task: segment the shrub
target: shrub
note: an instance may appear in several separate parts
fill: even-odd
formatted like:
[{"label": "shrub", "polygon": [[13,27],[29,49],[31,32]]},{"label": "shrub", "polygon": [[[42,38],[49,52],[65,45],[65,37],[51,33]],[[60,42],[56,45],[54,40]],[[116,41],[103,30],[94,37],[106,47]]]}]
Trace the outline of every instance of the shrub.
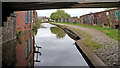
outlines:
[{"label": "shrub", "polygon": [[33,29],[37,29],[37,25],[33,25]]}]

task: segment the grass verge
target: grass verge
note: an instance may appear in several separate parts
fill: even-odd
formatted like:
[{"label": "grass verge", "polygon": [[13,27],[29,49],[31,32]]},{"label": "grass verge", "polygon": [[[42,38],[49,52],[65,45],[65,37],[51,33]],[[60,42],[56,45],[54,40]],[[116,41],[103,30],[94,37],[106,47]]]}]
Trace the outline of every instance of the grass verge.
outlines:
[{"label": "grass verge", "polygon": [[105,33],[107,35],[111,38],[116,39],[114,40],[118,40],[118,29],[114,29],[110,27],[108,27],[102,28],[104,27],[90,25],[77,23],[76,24],[70,23],[64,23],[60,22],[58,23],[66,24],[79,26],[89,28],[95,29]]},{"label": "grass verge", "polygon": [[65,26],[76,31],[84,36],[85,38],[82,40],[81,41],[84,45],[89,46],[87,47],[98,49],[102,47],[103,45],[100,44],[96,42],[92,41],[91,37],[85,33],[76,28],[71,27],[67,26]]}]

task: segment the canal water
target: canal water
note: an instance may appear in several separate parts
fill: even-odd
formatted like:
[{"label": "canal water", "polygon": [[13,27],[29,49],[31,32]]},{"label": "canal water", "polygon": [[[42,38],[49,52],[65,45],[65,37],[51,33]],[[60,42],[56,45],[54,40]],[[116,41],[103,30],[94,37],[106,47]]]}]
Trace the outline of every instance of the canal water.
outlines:
[{"label": "canal water", "polygon": [[85,60],[77,48],[75,44],[75,41],[68,36],[62,29],[54,25],[47,23],[43,23],[41,24],[43,27],[33,31],[30,31],[22,35],[17,39],[16,40],[12,40],[8,42],[2,44],[2,65],[3,67],[10,66],[26,66],[24,67],[31,66],[88,66],[87,62]]},{"label": "canal water", "polygon": [[78,50],[75,45],[75,41],[68,36],[62,29],[54,25],[52,25],[48,23],[47,23],[40,24],[45,27],[43,28],[38,29],[38,32],[36,36],[35,34],[35,42],[39,47],[43,47],[40,49],[41,55],[40,57],[39,55],[39,60],[42,62],[35,63],[35,66],[88,66],[86,62]]}]

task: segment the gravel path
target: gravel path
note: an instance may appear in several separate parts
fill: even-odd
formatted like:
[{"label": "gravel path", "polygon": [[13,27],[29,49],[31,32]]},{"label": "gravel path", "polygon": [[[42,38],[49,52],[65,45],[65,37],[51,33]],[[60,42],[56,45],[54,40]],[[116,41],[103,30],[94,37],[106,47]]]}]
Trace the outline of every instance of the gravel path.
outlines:
[{"label": "gravel path", "polygon": [[82,27],[71,25],[66,25],[68,26],[80,29],[83,33],[84,32],[89,35],[93,38],[98,37],[109,37],[107,35],[102,32],[99,31],[94,29],[90,29],[88,28]]},{"label": "gravel path", "polygon": [[100,56],[101,60],[103,60],[104,63],[109,66],[118,66],[118,41],[110,38],[105,34],[104,33],[94,29],[84,28],[86,27],[81,27],[73,25],[68,25],[64,24],[64,25],[72,27],[77,28],[81,31],[89,35],[90,37],[91,35],[91,39],[94,41],[95,41],[100,44],[105,45],[101,47],[101,49],[92,50],[98,55],[99,58]]}]

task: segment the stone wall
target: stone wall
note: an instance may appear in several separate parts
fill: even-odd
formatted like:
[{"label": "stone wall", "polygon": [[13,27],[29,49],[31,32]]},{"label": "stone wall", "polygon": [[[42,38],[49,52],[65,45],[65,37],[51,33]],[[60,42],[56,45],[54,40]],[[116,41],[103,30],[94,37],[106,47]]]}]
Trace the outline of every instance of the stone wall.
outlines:
[{"label": "stone wall", "polygon": [[15,40],[11,40],[11,41],[3,43],[2,46],[2,64],[3,68],[5,68],[7,66],[15,66],[16,64],[16,45]]},{"label": "stone wall", "polygon": [[2,28],[2,36],[1,34],[2,39],[2,43],[3,43],[16,38],[16,15],[17,14],[13,13],[9,16],[11,17],[7,17],[7,20],[8,21],[4,22],[4,26]]}]

